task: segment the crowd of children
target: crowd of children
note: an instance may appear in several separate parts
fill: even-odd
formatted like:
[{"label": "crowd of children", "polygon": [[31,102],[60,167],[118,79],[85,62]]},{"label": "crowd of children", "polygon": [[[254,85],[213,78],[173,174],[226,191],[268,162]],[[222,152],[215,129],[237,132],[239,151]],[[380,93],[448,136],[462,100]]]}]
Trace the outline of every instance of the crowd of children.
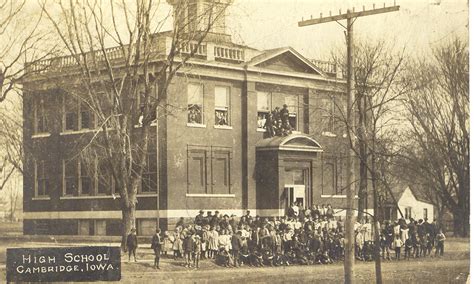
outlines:
[{"label": "crowd of children", "polygon": [[285,103],[281,109],[277,106],[273,111],[266,113],[265,117],[257,118],[262,122],[257,122],[264,126],[269,137],[278,136],[286,136],[292,133],[293,127],[291,126],[289,118],[290,118],[288,107]]},{"label": "crowd of children", "polygon": [[[227,267],[237,267],[244,264],[252,266],[272,266],[293,265],[328,264],[344,259],[344,228],[341,216],[336,218],[335,213],[330,204],[305,209],[301,204],[293,203],[288,209],[287,214],[283,217],[260,218],[251,216],[250,211],[241,217],[208,211],[206,217],[202,209],[193,221],[186,224],[183,217],[179,220],[174,231],[165,231],[163,238],[159,229],[153,237],[151,247],[155,253],[155,267],[159,268],[160,255],[172,251],[174,260],[183,260],[185,267],[198,269],[201,259],[213,259],[219,265]],[[426,220],[412,220],[408,223],[401,219],[393,224],[386,220],[382,225],[380,233],[382,258],[391,259],[390,250],[395,251],[395,259],[400,259],[403,247],[406,259],[431,255],[432,249],[436,248],[435,256],[443,254],[445,236],[435,223],[430,223]],[[375,253],[372,224],[368,218],[355,224],[355,257],[360,260],[368,261],[373,260]]]},{"label": "crowd of children", "polygon": [[191,224],[185,224],[183,217],[178,223],[173,232],[165,232],[161,247],[163,255],[172,250],[174,259],[184,259],[184,266],[198,268],[201,259],[214,259],[217,264],[228,267],[236,267],[245,264],[253,266],[269,265],[274,266],[298,264],[328,264],[343,258],[343,225],[340,217],[337,221],[330,205],[315,206],[311,209],[304,210],[297,204],[291,204],[287,215],[281,218],[277,217],[268,218],[252,217],[249,212],[240,218],[234,215],[220,214],[220,212],[208,212],[206,217],[202,209]]},{"label": "crowd of children", "polygon": [[410,217],[408,224],[404,219],[400,219],[393,224],[389,221],[385,221],[381,229],[381,240],[382,258],[391,259],[390,254],[390,249],[394,248],[395,254],[395,259],[400,260],[401,256],[402,248],[404,248],[404,259],[417,258],[431,256],[433,248],[435,248],[435,256],[442,256],[444,253],[444,242],[446,238],[441,228],[437,227],[436,220],[430,224],[427,219],[421,219],[417,221]]}]

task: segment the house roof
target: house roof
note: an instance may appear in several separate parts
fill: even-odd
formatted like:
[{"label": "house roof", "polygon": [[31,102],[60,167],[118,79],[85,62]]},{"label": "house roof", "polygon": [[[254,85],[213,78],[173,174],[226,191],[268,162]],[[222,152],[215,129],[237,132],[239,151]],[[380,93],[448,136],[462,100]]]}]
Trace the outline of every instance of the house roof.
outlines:
[{"label": "house roof", "polygon": [[399,184],[391,189],[394,196],[397,201],[399,201],[403,194],[409,188],[416,200],[423,202],[432,204],[431,203],[431,201],[430,201],[423,197],[423,196],[419,191],[415,189],[415,187],[405,184]]}]

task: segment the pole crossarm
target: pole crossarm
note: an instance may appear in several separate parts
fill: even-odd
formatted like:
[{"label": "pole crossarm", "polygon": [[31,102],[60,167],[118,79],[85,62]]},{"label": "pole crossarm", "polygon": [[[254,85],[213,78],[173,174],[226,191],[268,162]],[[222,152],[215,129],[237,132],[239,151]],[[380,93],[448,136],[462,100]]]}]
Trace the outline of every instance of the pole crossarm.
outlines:
[{"label": "pole crossarm", "polygon": [[396,6],[386,7],[363,11],[353,12],[332,16],[316,18],[316,19],[303,20],[298,22],[298,26],[300,27],[331,22],[336,21],[361,17],[391,12],[399,11],[400,6],[398,5]]}]

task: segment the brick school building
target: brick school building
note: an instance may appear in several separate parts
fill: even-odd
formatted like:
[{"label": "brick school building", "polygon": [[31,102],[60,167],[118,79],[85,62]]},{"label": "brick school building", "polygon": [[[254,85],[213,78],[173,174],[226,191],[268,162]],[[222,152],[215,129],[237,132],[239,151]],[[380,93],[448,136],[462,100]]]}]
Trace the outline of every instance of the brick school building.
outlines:
[{"label": "brick school building", "polygon": [[[167,93],[167,103],[179,109],[172,115],[160,115],[151,128],[150,152],[143,183],[139,188],[137,210],[137,230],[139,235],[150,235],[155,231],[157,217],[162,228],[172,227],[180,217],[194,218],[200,210],[240,215],[248,210],[258,216],[282,216],[291,202],[300,202],[306,206],[330,204],[337,210],[345,205],[346,162],[348,148],[345,142],[344,127],[338,109],[345,109],[345,80],[335,66],[328,63],[306,58],[291,47],[260,50],[234,43],[224,29],[214,29],[209,35],[189,62],[192,68],[183,68],[172,81]],[[93,114],[83,105],[58,87],[57,80],[68,81],[68,57],[62,57],[30,65],[31,70],[47,65],[51,66],[24,82],[24,103],[23,107],[25,159],[24,194],[24,234],[79,235],[121,235],[120,197],[111,185],[100,182],[98,168],[86,171],[81,159],[73,159],[98,128]],[[292,134],[271,137],[265,128],[267,113],[287,105]],[[157,49],[165,55],[169,52],[170,32],[157,35]],[[203,1],[197,0],[197,8]]]}]

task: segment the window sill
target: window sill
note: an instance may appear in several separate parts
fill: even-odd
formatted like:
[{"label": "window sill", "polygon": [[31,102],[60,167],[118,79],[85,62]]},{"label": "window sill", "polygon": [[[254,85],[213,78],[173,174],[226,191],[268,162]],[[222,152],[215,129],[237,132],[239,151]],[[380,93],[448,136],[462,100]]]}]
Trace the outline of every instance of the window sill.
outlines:
[{"label": "window sill", "polygon": [[71,130],[60,132],[61,137],[62,136],[66,135],[81,134],[93,132],[97,132],[101,130],[102,129],[80,129],[82,130],[78,130],[70,131]]},{"label": "window sill", "polygon": [[51,135],[51,133],[38,133],[33,135],[32,134],[31,138],[43,138],[50,137]]},{"label": "window sill", "polygon": [[32,200],[51,200],[51,197],[47,196],[40,196],[36,197],[33,197]]},{"label": "window sill", "polygon": [[322,136],[331,137],[337,137],[337,135],[331,132],[322,132]]},{"label": "window sill", "polygon": [[[321,195],[321,198],[332,198],[341,199],[345,198],[344,199],[348,197],[345,195]],[[359,197],[357,196],[353,197],[356,199]]]},{"label": "window sill", "polygon": [[107,199],[112,198],[114,199],[120,196],[107,195],[103,195],[89,196],[83,195],[85,196],[62,196],[61,195],[60,200],[68,200],[85,199]]},{"label": "window sill", "polygon": [[232,126],[218,125],[214,125],[214,128],[217,129],[224,129],[231,130],[233,129]]},{"label": "window sill", "polygon": [[200,128],[206,128],[206,125],[204,124],[191,123],[187,123],[188,128],[189,127]]},{"label": "window sill", "polygon": [[235,198],[235,194],[193,194],[187,193],[186,196],[187,197],[207,198]]},{"label": "window sill", "polygon": [[[155,121],[154,121],[149,125],[150,127],[157,126],[157,122]],[[133,128],[140,128],[143,126],[138,124],[133,126],[135,127]]]},{"label": "window sill", "polygon": [[137,197],[156,197],[157,195],[157,193],[137,193]]},{"label": "window sill", "polygon": [[257,128],[257,132],[267,132],[266,129],[261,128]]}]

